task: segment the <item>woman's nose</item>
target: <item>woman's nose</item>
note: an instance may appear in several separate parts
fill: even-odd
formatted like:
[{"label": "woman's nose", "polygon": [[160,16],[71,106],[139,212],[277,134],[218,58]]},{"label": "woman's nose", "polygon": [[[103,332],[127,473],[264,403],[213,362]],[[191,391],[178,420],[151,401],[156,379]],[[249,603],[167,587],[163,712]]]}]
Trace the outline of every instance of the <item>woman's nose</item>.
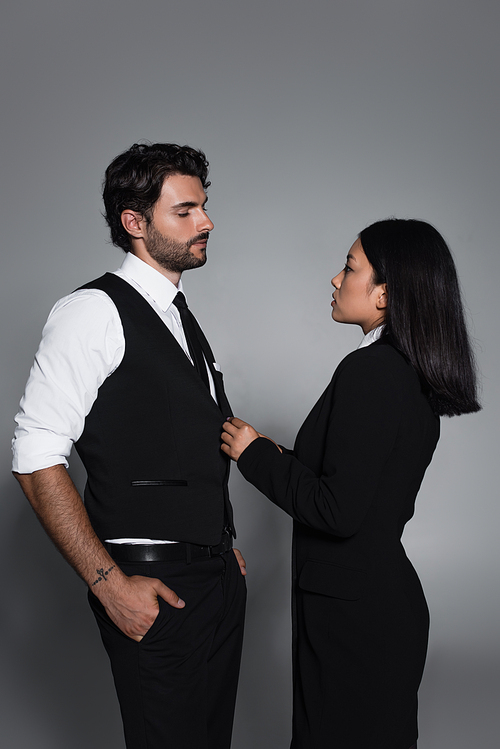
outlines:
[{"label": "woman's nose", "polygon": [[335,287],[336,289],[340,288],[341,283],[342,279],[342,272],[341,272],[331,280],[331,285]]}]

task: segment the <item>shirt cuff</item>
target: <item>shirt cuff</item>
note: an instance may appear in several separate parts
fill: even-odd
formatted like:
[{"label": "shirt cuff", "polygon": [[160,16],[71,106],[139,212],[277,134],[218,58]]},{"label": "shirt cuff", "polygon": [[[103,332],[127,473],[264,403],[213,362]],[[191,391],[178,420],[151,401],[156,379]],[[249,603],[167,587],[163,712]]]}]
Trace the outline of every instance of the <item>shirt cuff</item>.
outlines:
[{"label": "shirt cuff", "polygon": [[69,464],[67,459],[72,447],[72,441],[68,438],[44,434],[43,438],[35,434],[24,435],[13,440],[12,445],[13,456],[12,469],[15,473],[30,474],[35,471],[61,464],[68,468]]}]

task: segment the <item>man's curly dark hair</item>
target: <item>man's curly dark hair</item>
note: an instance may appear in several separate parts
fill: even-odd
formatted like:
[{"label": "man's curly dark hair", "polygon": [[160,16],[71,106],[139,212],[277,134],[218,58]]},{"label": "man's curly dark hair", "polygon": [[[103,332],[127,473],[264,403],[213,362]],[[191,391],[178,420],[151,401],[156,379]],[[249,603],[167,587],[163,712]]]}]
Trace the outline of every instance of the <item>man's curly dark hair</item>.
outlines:
[{"label": "man's curly dark hair", "polygon": [[112,243],[126,252],[131,249],[130,236],[123,226],[121,220],[121,215],[124,210],[129,209],[136,211],[142,215],[148,223],[151,222],[153,209],[160,196],[164,181],[168,177],[176,174],[199,177],[204,189],[208,188],[211,183],[207,180],[209,166],[204,153],[189,146],[182,146],[170,143],[156,143],[154,144],[136,144],[115,158],[107,168],[103,185],[104,217],[110,228]]}]

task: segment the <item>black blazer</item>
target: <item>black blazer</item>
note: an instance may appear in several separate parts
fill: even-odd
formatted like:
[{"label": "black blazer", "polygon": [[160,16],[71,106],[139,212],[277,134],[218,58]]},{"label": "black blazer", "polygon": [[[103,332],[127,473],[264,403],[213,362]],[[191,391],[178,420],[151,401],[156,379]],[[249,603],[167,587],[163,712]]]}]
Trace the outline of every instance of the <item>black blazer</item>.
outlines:
[{"label": "black blazer", "polygon": [[271,441],[259,437],[242,453],[237,465],[245,477],[294,519],[293,577],[294,611],[294,748],[338,746],[345,749],[369,746],[373,749],[407,749],[416,739],[416,692],[421,677],[427,644],[428,614],[420,584],[399,540],[405,524],[412,516],[417,493],[439,437],[439,420],[433,413],[416,372],[384,336],[375,343],[350,354],[341,362],[331,381],[298,432],[294,449],[281,454]]},{"label": "black blazer", "polygon": [[[281,454],[270,440],[260,439],[252,443],[239,458],[238,467],[245,477],[299,523],[297,530],[305,542],[297,549],[303,564],[310,550],[317,561],[345,563],[349,568],[365,569],[368,556],[399,542],[404,525],[413,515],[415,498],[439,437],[439,420],[433,413],[414,370],[404,357],[383,338],[374,344],[351,353],[339,365],[329,385],[310,413],[297,435],[294,450]],[[317,583],[317,587],[332,595],[337,585],[357,596],[361,576],[347,574],[343,577]]]}]

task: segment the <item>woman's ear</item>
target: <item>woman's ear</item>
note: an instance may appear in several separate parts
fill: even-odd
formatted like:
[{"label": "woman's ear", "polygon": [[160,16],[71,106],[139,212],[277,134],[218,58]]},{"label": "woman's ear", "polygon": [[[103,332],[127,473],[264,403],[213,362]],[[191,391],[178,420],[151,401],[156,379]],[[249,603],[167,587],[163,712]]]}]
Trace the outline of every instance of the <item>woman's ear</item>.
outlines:
[{"label": "woman's ear", "polygon": [[125,209],[121,214],[121,222],[126,231],[133,237],[137,239],[143,238],[143,228],[144,220],[143,215],[130,209]]},{"label": "woman's ear", "polygon": [[385,309],[387,306],[387,285],[384,283],[379,286],[377,290],[377,296],[376,303],[377,309]]}]

